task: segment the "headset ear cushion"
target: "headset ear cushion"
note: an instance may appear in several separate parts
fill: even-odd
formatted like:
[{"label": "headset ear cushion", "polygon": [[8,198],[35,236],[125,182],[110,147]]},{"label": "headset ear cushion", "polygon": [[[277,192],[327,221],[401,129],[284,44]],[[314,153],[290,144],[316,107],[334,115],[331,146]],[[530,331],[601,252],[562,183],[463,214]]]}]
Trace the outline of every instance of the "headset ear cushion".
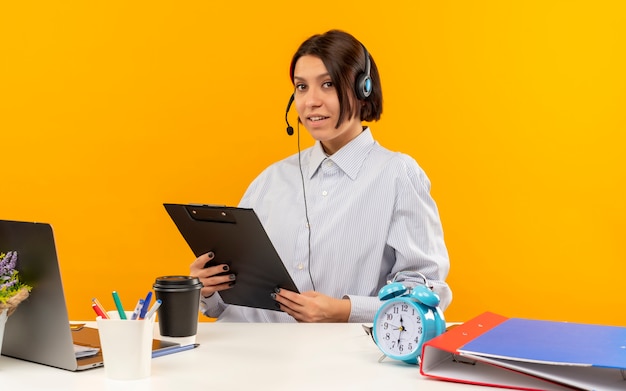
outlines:
[{"label": "headset ear cushion", "polygon": [[355,88],[358,99],[362,100],[367,99],[370,95],[372,91],[372,83],[371,79],[369,75],[365,73],[361,73],[356,80],[356,84]]}]

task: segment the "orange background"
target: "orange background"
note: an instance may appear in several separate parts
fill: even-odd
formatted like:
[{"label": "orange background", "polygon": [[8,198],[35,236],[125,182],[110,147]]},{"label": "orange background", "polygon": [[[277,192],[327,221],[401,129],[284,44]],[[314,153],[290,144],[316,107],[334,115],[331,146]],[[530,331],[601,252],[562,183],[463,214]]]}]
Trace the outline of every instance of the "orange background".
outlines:
[{"label": "orange background", "polygon": [[[445,318],[461,322],[488,310],[510,316],[626,325],[623,286],[626,269],[626,109],[626,7],[622,1],[403,1],[384,3],[376,1],[258,2],[154,1],[120,2],[1,2],[0,7],[0,218],[48,222],[54,227],[71,319],[93,319],[89,300],[96,295],[106,307],[112,307],[111,290],[118,290],[124,302],[133,303],[148,291],[157,275],[186,273],[193,256],[161,205],[165,202],[237,204],[247,185],[266,165],[297,151],[296,138],[286,136],[283,114],[292,87],[288,77],[289,60],[300,42],[312,34],[339,27],[352,33],[368,47],[382,74],[385,103],[383,119],[372,126],[375,137],[386,147],[413,155],[428,173],[441,215],[452,264],[449,281],[455,296]],[[311,144],[311,138],[303,136],[303,148]]]}]

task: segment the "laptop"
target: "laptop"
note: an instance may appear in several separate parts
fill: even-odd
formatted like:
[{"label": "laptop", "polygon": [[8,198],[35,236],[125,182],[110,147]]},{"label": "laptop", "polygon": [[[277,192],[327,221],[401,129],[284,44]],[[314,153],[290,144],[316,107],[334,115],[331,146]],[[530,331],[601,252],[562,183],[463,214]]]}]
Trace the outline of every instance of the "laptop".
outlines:
[{"label": "laptop", "polygon": [[[101,353],[98,329],[86,327],[70,327],[52,227],[45,223],[10,221],[0,220],[0,252],[18,251],[17,267],[21,281],[31,286],[32,290],[27,300],[23,301],[7,320],[1,353],[4,355],[71,371],[78,371],[103,366],[103,358]],[[179,344],[167,341],[153,340],[153,352],[157,350],[171,349]],[[85,357],[76,358],[85,354],[84,350],[88,352]]]}]

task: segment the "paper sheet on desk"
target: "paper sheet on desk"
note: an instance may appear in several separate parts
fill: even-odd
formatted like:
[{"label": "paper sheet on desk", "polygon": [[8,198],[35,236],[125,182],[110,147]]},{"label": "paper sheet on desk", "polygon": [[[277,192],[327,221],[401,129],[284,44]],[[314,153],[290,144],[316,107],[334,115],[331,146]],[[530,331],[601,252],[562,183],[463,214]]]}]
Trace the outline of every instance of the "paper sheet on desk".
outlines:
[{"label": "paper sheet on desk", "polygon": [[94,348],[94,347],[78,345],[74,344],[74,350],[76,358],[83,358],[93,356],[97,354],[100,350],[99,348]]}]

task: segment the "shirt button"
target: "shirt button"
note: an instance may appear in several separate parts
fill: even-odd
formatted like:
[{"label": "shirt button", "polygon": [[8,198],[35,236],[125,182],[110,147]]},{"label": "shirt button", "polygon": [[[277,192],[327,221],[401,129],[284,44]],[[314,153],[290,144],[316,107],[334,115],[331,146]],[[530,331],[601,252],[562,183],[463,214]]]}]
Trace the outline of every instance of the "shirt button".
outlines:
[{"label": "shirt button", "polygon": [[298,271],[299,270],[302,270],[304,267],[305,266],[301,263],[300,262],[297,266]]},{"label": "shirt button", "polygon": [[327,191],[323,191],[322,194],[323,196],[327,196],[328,194],[328,192]]}]

